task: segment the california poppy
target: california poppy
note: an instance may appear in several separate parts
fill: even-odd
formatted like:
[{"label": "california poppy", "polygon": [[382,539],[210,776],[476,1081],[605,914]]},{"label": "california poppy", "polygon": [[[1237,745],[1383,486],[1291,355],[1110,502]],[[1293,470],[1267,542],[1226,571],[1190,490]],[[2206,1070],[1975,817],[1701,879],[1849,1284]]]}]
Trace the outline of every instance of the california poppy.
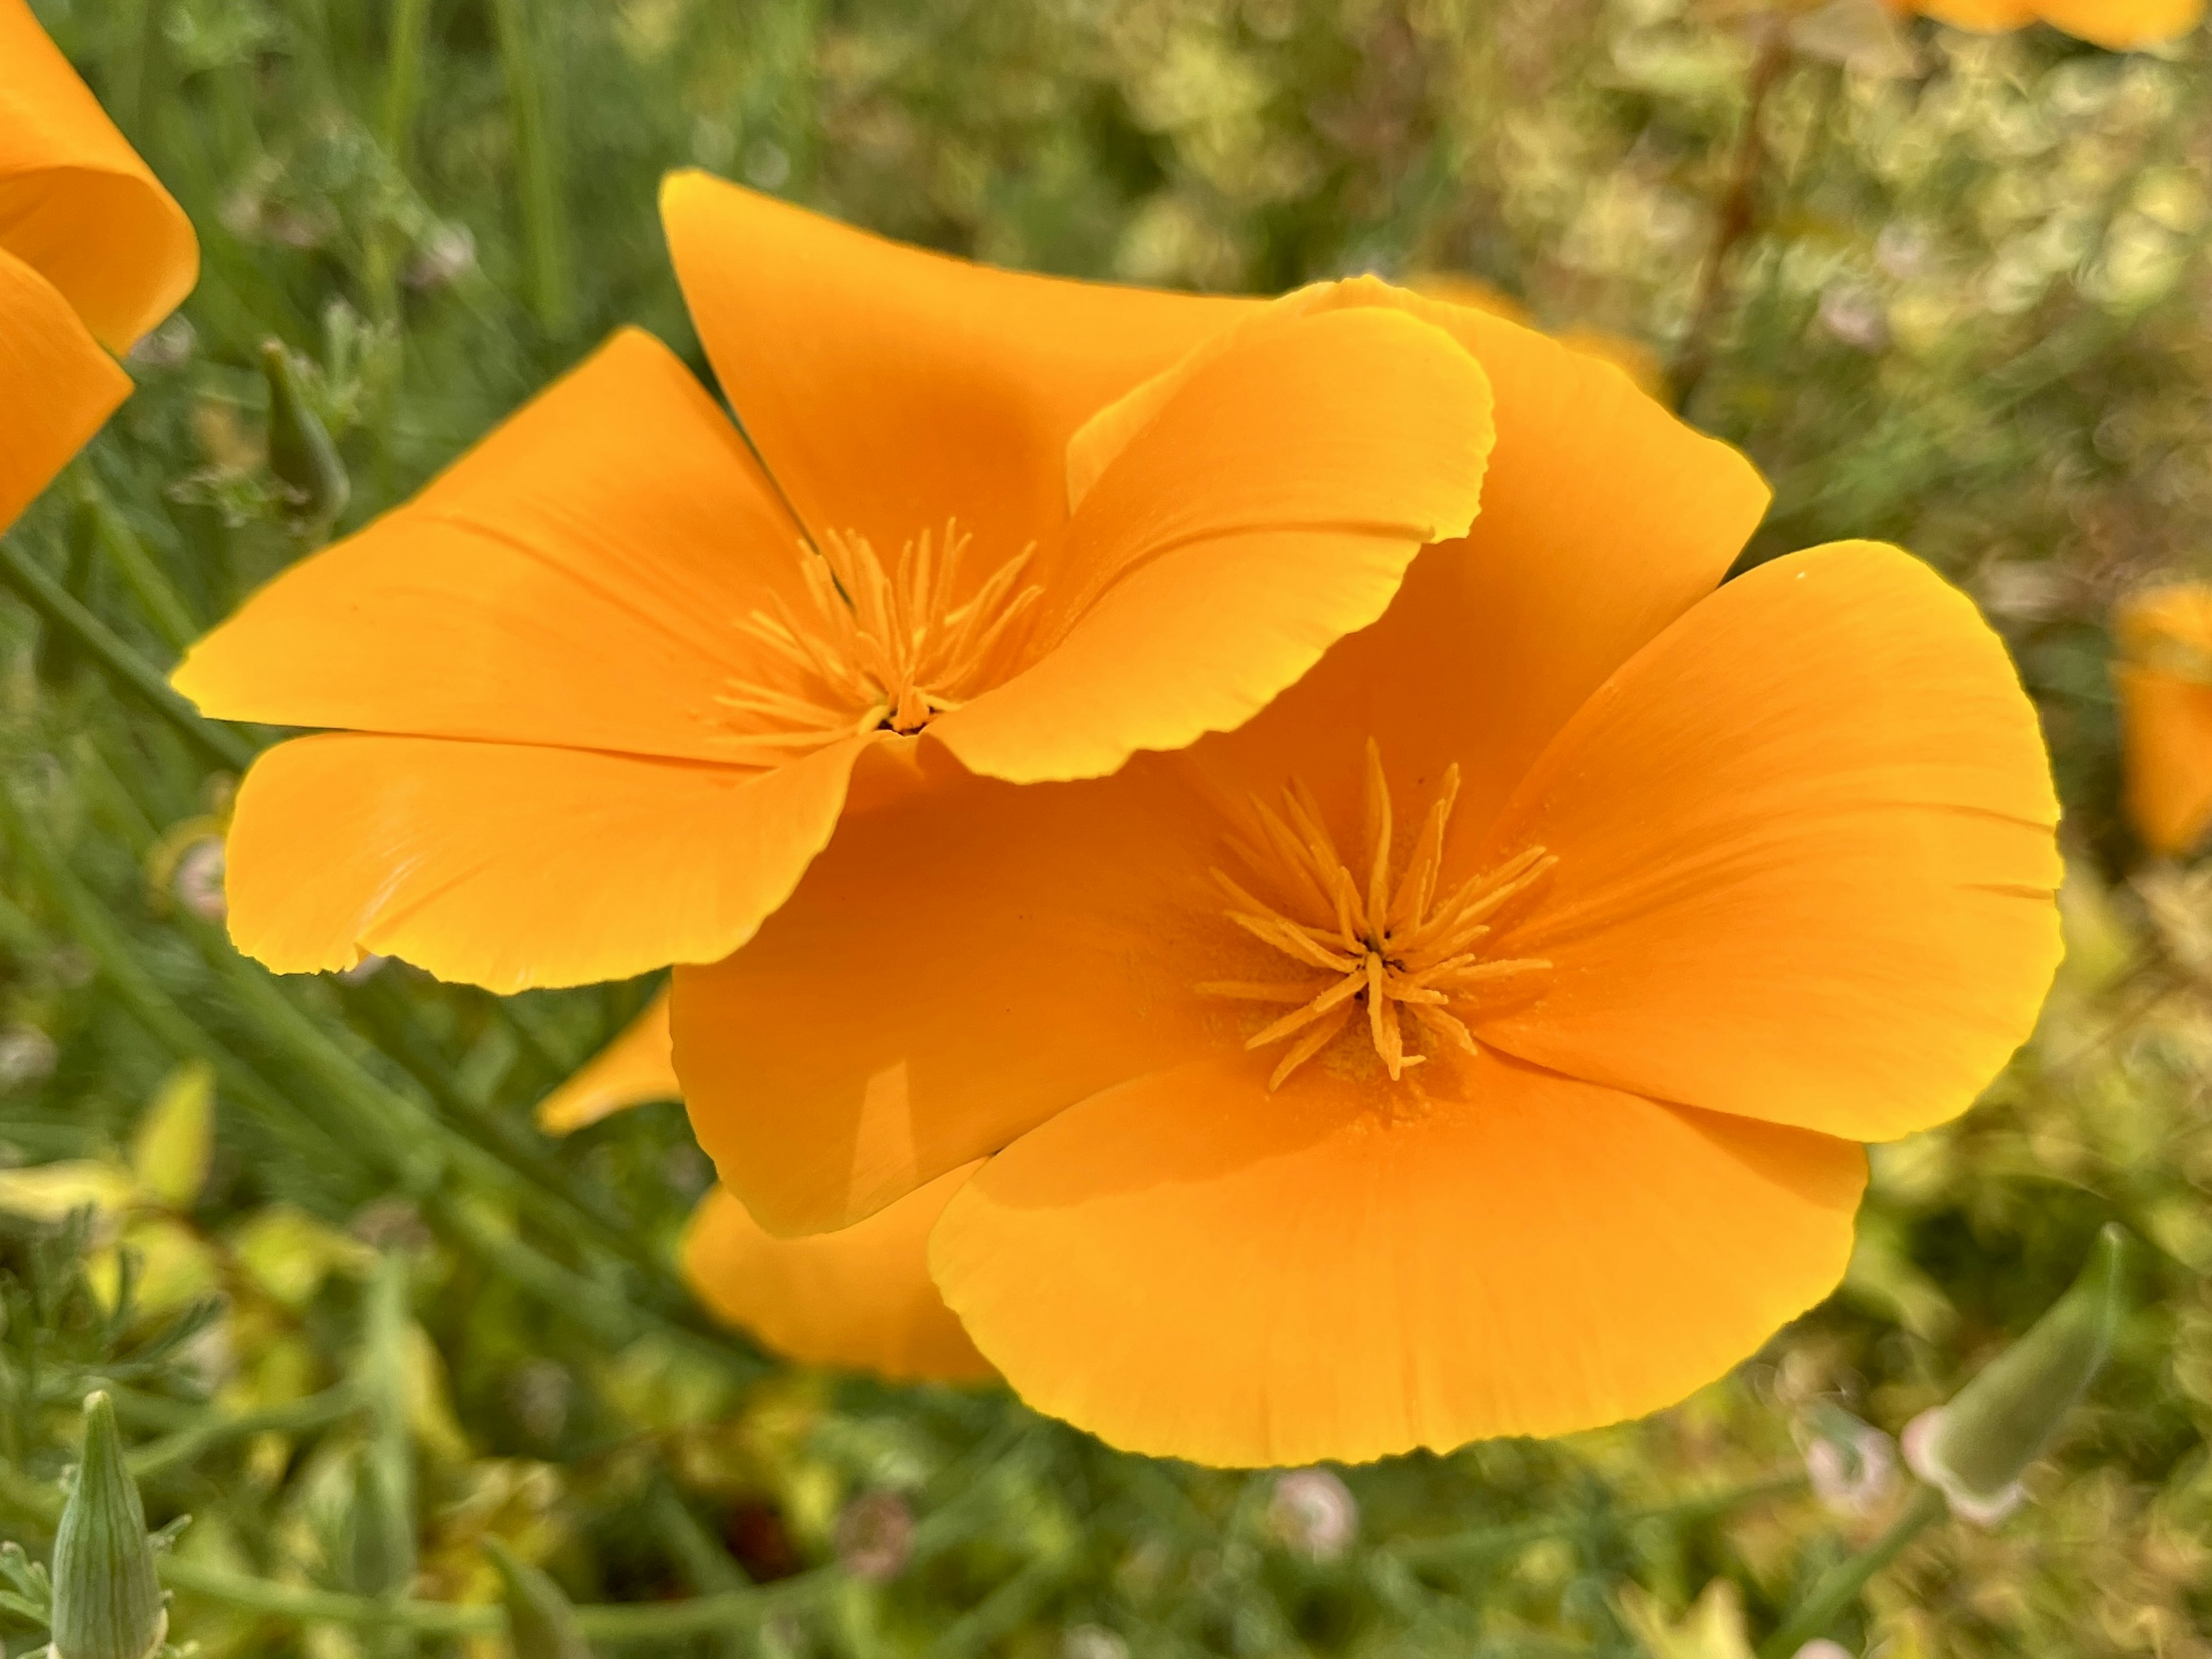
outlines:
[{"label": "california poppy", "polygon": [[198,247],[189,222],[114,127],[21,0],[0,0],[0,529],[13,521],[130,392],[131,381],[115,360],[181,301],[197,276]]},{"label": "california poppy", "polygon": [[2180,582],[2130,598],[2116,612],[2113,629],[2121,655],[2112,670],[2119,693],[2126,773],[2125,798],[2128,814],[2141,839],[2154,853],[2177,856],[2191,851],[2212,828],[2212,586]]},{"label": "california poppy", "polygon": [[1898,11],[1916,12],[1964,29],[1993,33],[2016,30],[2040,21],[2074,37],[2114,50],[2127,50],[2176,40],[2197,27],[2204,15],[2204,0],[1890,0]]},{"label": "california poppy", "polygon": [[1580,1428],[1652,1410],[1715,1376],[1833,1286],[1849,1255],[1868,1140],[1905,1135],[1963,1109],[2027,1031],[2057,959],[2056,806],[2035,719],[2000,644],[1962,596],[1895,549],[1849,543],[1780,558],[1715,588],[1765,507],[1765,489],[1739,455],[1688,430],[1615,374],[1505,322],[1407,295],[1392,298],[1468,340],[1496,388],[1498,442],[1474,533],[1419,556],[1393,606],[1246,725],[1094,781],[1021,788],[961,775],[927,745],[880,746],[860,767],[854,811],[777,915],[725,963],[677,970],[674,1050],[696,1129],[733,1194],[778,1235],[836,1230],[976,1162],[931,1235],[932,1274],[980,1351],[1028,1401],[1132,1449],[1224,1464],[1296,1463]]},{"label": "california poppy", "polygon": [[[991,1374],[927,1275],[927,1239],[945,1203],[969,1171],[963,1169],[931,1182],[848,1230],[783,1240],[767,1235],[729,1193],[717,1187],[700,1203],[685,1232],[682,1249],[684,1274],[702,1300],[726,1322],[744,1329],[786,1357],[808,1363],[870,1370],[895,1380],[966,1381]],[[617,1038],[540,1104],[538,1121],[549,1133],[566,1133],[630,1106],[681,1097],[671,1053],[667,994],[665,990]]]},{"label": "california poppy", "polygon": [[[1340,635],[1379,617],[1421,544],[1464,532],[1475,510],[1492,427],[1483,372],[1449,335],[1394,307],[1278,310],[1012,274],[897,246],[729,185],[687,173],[667,181],[662,207],[679,280],[745,437],[665,347],[627,330],[485,440],[412,501],[279,577],[189,653],[174,682],[210,715],[338,730],[283,744],[260,757],[241,784],[228,848],[230,927],[239,946],[281,970],[333,969],[373,951],[501,990],[599,980],[727,953],[781,900],[836,823],[858,757],[921,732],[977,773],[1021,781],[1088,776],[1248,718]],[[1071,473],[1068,438],[1094,410],[1208,340],[1213,348],[1103,472]]]}]

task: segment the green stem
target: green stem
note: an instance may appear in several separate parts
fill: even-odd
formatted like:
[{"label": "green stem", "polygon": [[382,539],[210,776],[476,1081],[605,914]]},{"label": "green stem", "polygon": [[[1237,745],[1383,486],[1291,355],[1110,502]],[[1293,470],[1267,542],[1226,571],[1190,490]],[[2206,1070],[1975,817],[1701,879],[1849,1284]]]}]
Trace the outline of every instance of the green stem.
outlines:
[{"label": "green stem", "polygon": [[[179,1592],[293,1622],[337,1624],[371,1628],[399,1626],[426,1635],[459,1637],[504,1634],[507,1622],[502,1608],[490,1604],[463,1605],[371,1597],[279,1583],[167,1556],[159,1564],[162,1582]],[[733,1621],[753,1619],[774,1606],[800,1599],[831,1580],[833,1570],[823,1569],[776,1583],[673,1602],[584,1605],[574,1609],[586,1637],[611,1643],[672,1639],[726,1629]]]},{"label": "green stem", "polygon": [[292,1433],[320,1427],[346,1416],[361,1404],[358,1393],[349,1382],[290,1402],[214,1419],[149,1443],[131,1452],[129,1461],[132,1474],[142,1480],[152,1480],[186,1465],[222,1444],[264,1432]]},{"label": "green stem", "polygon": [[[1389,1553],[1410,1568],[1449,1566],[1517,1550],[1528,1545],[1585,1530],[1589,1524],[1587,1516],[1577,1516],[1564,1520],[1476,1529],[1437,1539],[1410,1540],[1389,1547]],[[1802,1473],[1773,1477],[1728,1490],[1611,1517],[1612,1527],[1621,1531],[1653,1523],[1694,1524],[1767,1499],[1795,1495],[1807,1488],[1807,1479]]]},{"label": "green stem", "polygon": [[573,322],[573,300],[568,226],[534,29],[533,13],[525,0],[491,0],[520,171],[520,194],[532,307],[544,332],[556,339],[566,336]]},{"label": "green stem", "polygon": [[1871,1544],[1826,1573],[1797,1609],[1758,1650],[1758,1659],[1790,1659],[1804,1644],[1824,1634],[1873,1577],[1890,1565],[1929,1524],[1947,1515],[1948,1502],[1937,1489],[1921,1484],[1888,1528]]},{"label": "green stem", "polygon": [[74,471],[77,504],[88,520],[95,544],[118,572],[149,623],[171,648],[181,656],[203,630],[150,551],[100,491],[88,467],[81,465]]},{"label": "green stem", "polygon": [[14,541],[0,538],[0,578],[49,623],[70,635],[120,688],[140,698],[207,757],[229,769],[242,771],[257,754],[256,745],[237,731],[205,720],[149,664],[26,555]]}]

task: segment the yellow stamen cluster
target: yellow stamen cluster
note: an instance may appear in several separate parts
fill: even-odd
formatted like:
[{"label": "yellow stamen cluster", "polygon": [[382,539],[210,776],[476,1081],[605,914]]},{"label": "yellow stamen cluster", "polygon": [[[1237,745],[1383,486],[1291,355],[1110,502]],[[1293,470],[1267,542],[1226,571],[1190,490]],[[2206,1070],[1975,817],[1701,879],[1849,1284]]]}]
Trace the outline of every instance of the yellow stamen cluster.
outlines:
[{"label": "yellow stamen cluster", "polygon": [[1470,1056],[1478,1051],[1471,1030],[1449,1007],[1455,1000],[1505,990],[1522,994],[1550,963],[1534,958],[1485,959],[1476,948],[1504,908],[1531,890],[1559,861],[1538,846],[1439,895],[1446,833],[1461,780],[1456,764],[1447,769],[1401,875],[1392,882],[1392,805],[1378,748],[1370,739],[1365,756],[1366,878],[1364,885],[1338,850],[1311,793],[1296,779],[1285,789],[1280,812],[1255,795],[1251,801],[1261,840],[1233,843],[1243,862],[1284,902],[1266,902],[1218,868],[1211,873],[1233,902],[1230,921],[1313,972],[1291,981],[1212,981],[1198,987],[1203,994],[1244,1000],[1298,1006],[1253,1036],[1245,1046],[1254,1049],[1295,1038],[1269,1079],[1271,1091],[1333,1042],[1363,1004],[1373,1046],[1394,1081],[1429,1056],[1407,1051],[1402,1018]]},{"label": "yellow stamen cluster", "polygon": [[972,538],[949,522],[939,544],[926,531],[905,545],[890,570],[866,538],[857,534],[827,535],[819,549],[800,547],[805,601],[795,606],[779,595],[737,624],[741,634],[765,647],[787,672],[775,679],[748,679],[734,683],[717,703],[767,729],[747,732],[747,738],[778,757],[876,728],[910,734],[988,685],[996,658],[1012,645],[1042,590],[1017,586],[1035,546],[1001,564],[963,599],[961,570]]}]

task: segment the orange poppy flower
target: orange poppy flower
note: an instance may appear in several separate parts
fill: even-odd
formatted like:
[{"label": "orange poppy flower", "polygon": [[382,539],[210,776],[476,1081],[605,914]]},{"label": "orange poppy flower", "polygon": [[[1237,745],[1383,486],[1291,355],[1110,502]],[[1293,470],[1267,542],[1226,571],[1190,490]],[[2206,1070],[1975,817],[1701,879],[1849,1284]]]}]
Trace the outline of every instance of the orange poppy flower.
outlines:
[{"label": "orange poppy flower", "polygon": [[2125,801],[2130,819],[2144,844],[2156,854],[2177,857],[2194,850],[2212,827],[2212,585],[2189,583],[2167,586],[2133,598],[2117,609],[2113,629],[2121,655],[2112,670],[2118,690],[2126,770]]},{"label": "orange poppy flower", "polygon": [[[1468,528],[1492,428],[1482,371],[1448,334],[1391,307],[1281,311],[1006,273],[894,246],[732,185],[687,173],[669,179],[662,207],[678,273],[709,355],[761,459],[679,362],[649,336],[626,331],[483,442],[411,502],[279,577],[188,654],[174,682],[210,715],[337,730],[264,754],[241,784],[228,854],[231,929],[239,946],[281,970],[337,968],[371,951],[502,990],[600,980],[726,954],[782,899],[836,823],[858,757],[920,731],[976,772],[1017,781],[1088,776],[1247,719],[1341,635],[1379,617],[1419,547]],[[1217,335],[1208,356],[1102,471],[1072,472],[1067,441],[1091,412]]]},{"label": "orange poppy flower", "polygon": [[[848,1230],[784,1240],[767,1235],[729,1193],[718,1188],[700,1203],[685,1233],[681,1253],[686,1278],[707,1307],[781,1353],[805,1363],[871,1370],[895,1380],[970,1381],[992,1374],[927,1276],[926,1242],[945,1203],[970,1171],[963,1168],[921,1188]],[[539,1105],[538,1122],[549,1133],[565,1134],[626,1108],[681,1095],[671,1054],[667,993],[664,990],[622,1034]]]},{"label": "orange poppy flower", "polygon": [[2009,32],[2041,21],[2076,38],[2113,50],[2127,50],[2177,40],[2195,28],[2204,17],[2204,0],[1890,0],[1899,12],[1921,14],[1958,27],[1978,32]]},{"label": "orange poppy flower", "polygon": [[[1555,331],[1553,337],[1568,348],[1613,365],[1648,395],[1666,402],[1671,395],[1664,365],[1656,351],[1641,341],[1589,325],[1577,324]],[[1528,307],[1510,295],[1484,280],[1456,272],[1425,272],[1411,275],[1405,284],[1416,292],[1452,304],[1482,311],[1509,321],[1532,325],[1534,320]]]},{"label": "orange poppy flower", "polygon": [[198,252],[190,222],[125,141],[21,0],[0,0],[0,529],[12,522],[129,393],[131,381],[114,360],[182,301],[196,278]]},{"label": "orange poppy flower", "polygon": [[1129,1449],[1220,1464],[1298,1463],[1586,1427],[1656,1408],[1717,1375],[1833,1286],[1849,1255],[1868,1140],[1906,1134],[1960,1111],[2026,1035],[2057,960],[2056,807],[2035,719],[2001,646],[1962,596],[1895,549],[1844,544],[1776,560],[1716,589],[1766,499],[1740,456],[1689,431],[1613,372],[1502,320],[1405,295],[1397,301],[1468,340],[1496,389],[1498,434],[1481,517],[1468,542],[1422,553],[1390,609],[1246,725],[1094,781],[1019,788],[957,772],[925,745],[872,750],[859,773],[866,797],[756,939],[721,963],[677,970],[672,1024],[693,1125],[732,1193],[779,1236],[838,1229],[975,1163],[931,1235],[932,1273],[976,1346],[1028,1401]]}]

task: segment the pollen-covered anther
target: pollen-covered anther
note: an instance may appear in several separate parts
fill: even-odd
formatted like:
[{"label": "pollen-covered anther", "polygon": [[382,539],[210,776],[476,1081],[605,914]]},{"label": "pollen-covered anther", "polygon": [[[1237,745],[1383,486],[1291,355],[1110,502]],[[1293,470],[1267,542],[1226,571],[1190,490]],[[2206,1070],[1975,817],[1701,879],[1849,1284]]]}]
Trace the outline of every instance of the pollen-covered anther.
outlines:
[{"label": "pollen-covered anther", "polygon": [[1457,766],[1448,768],[1406,862],[1394,881],[1392,804],[1378,747],[1370,739],[1366,750],[1364,882],[1340,853],[1311,792],[1296,779],[1285,789],[1280,811],[1256,796],[1251,801],[1257,840],[1231,842],[1255,885],[1274,896],[1266,900],[1218,868],[1212,875],[1231,902],[1228,919],[1308,971],[1294,979],[1206,982],[1196,988],[1205,995],[1295,1006],[1248,1039],[1249,1049],[1291,1041],[1268,1081],[1273,1090],[1363,1015],[1373,1048],[1394,1081],[1431,1056],[1407,1048],[1407,1018],[1428,1038],[1472,1056],[1478,1049],[1471,1030],[1454,1007],[1491,994],[1528,993],[1551,963],[1535,958],[1486,957],[1478,947],[1508,907],[1530,892],[1559,860],[1537,846],[1439,893],[1446,834],[1460,782]]},{"label": "pollen-covered anther", "polygon": [[769,675],[735,681],[714,701],[744,722],[744,740],[760,750],[760,763],[771,765],[845,737],[879,729],[910,735],[1000,678],[1042,590],[1019,581],[1036,549],[1031,544],[969,588],[962,580],[971,537],[948,521],[939,539],[927,531],[907,543],[889,568],[867,539],[855,532],[827,534],[820,545],[799,548],[805,598],[795,605],[779,593],[736,624],[740,635],[766,648],[774,666]]}]

